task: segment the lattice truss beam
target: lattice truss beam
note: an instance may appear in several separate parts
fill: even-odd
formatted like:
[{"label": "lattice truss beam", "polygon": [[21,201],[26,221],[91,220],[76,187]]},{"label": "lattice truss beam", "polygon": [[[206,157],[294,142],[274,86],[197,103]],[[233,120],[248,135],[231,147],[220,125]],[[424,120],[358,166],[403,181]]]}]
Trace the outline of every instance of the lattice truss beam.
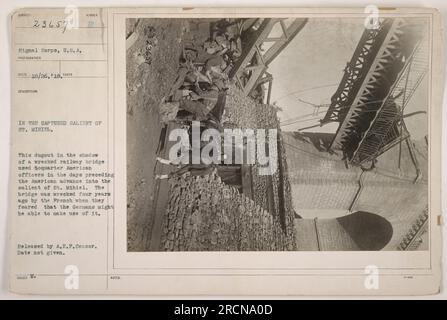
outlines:
[{"label": "lattice truss beam", "polygon": [[408,231],[404,236],[396,250],[403,250],[401,251],[410,250],[417,250],[422,243],[422,238],[423,234],[427,232],[428,226],[428,220],[429,216],[427,207],[422,214],[418,216]]},{"label": "lattice truss beam", "polygon": [[331,106],[322,122],[339,121],[340,125],[330,148],[343,150],[345,156],[352,164],[357,165],[373,159],[403,139],[409,137],[403,122],[403,110],[428,69],[427,44],[421,40],[425,29],[423,23],[397,18],[395,19],[385,19],[381,24],[380,28],[375,32],[367,30],[363,35],[343,78],[338,90],[332,99]]},{"label": "lattice truss beam", "polygon": [[[393,85],[387,97],[366,131],[363,135],[363,139],[354,152],[352,160],[353,164],[358,164],[375,159],[384,152],[410,138],[410,134],[405,126],[404,117],[404,110],[419,85],[428,71],[428,39],[427,37],[418,43],[412,55],[401,72],[398,79]],[[410,153],[413,153],[412,144],[408,144]]]},{"label": "lattice truss beam", "polygon": [[[244,32],[244,44],[242,56],[237,60],[230,73],[230,78],[234,78],[236,82],[242,89],[245,95],[250,95],[258,86],[268,82],[269,84],[269,92],[267,100],[269,100],[271,87],[273,78],[270,74],[266,73],[268,66],[301,30],[307,22],[307,19],[295,19],[287,26],[284,19],[274,18],[269,19],[261,19],[251,25],[260,24],[256,30],[250,29]],[[272,37],[271,35],[273,28],[278,24],[280,25],[281,35]],[[263,49],[268,46],[267,50]]]},{"label": "lattice truss beam", "polygon": [[376,54],[390,26],[390,21],[387,20],[382,23],[378,29],[365,29],[353,54],[351,61],[347,63],[343,77],[337,90],[331,99],[331,104],[326,115],[321,121],[323,124],[334,121],[342,121],[347,112],[365,77],[368,69],[373,61]]}]

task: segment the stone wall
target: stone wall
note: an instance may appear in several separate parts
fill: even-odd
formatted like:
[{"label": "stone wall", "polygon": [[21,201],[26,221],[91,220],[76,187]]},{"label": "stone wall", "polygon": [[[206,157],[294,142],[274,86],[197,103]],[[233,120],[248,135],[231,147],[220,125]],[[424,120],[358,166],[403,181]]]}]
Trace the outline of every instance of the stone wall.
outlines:
[{"label": "stone wall", "polygon": [[286,205],[285,215],[292,215],[292,219],[286,218],[293,225],[293,214],[291,214],[291,204],[290,189],[287,172],[286,154],[282,143],[283,141],[281,132],[279,128],[279,120],[277,116],[277,109],[272,105],[256,103],[252,98],[245,96],[241,90],[234,84],[230,84],[226,101],[225,110],[223,118],[224,127],[246,129],[278,129],[278,136],[279,140],[278,147],[278,157],[281,162],[284,174],[281,178],[277,172],[271,176],[258,175],[258,168],[255,164],[252,168],[252,175],[254,195],[254,201],[266,209],[268,209],[266,195],[269,188],[273,189],[274,200],[275,204],[275,214],[279,216],[281,210],[278,205],[279,201],[279,183],[284,186],[286,200],[285,207]]},{"label": "stone wall", "polygon": [[393,228],[393,235],[384,250],[397,250],[408,231],[424,211],[428,202],[427,165],[427,150],[421,142],[415,143],[419,164],[423,177],[415,183],[416,171],[407,148],[403,146],[401,153],[401,160],[400,171],[398,167],[399,151],[398,147],[391,149],[379,157],[376,166],[373,170],[364,172],[362,178],[363,187],[355,201],[359,188],[359,181],[362,170],[357,167],[346,167],[340,156],[319,150],[312,141],[304,139],[297,134],[285,133],[283,137],[290,169],[289,174],[292,191],[293,204],[298,213],[307,209],[312,209],[319,214],[318,218],[329,218],[327,210],[341,210],[364,211],[374,213],[383,217],[389,221]]},{"label": "stone wall", "polygon": [[[223,183],[220,178],[215,172],[205,176],[193,176],[186,174],[179,177],[171,177],[169,181],[169,194],[168,205],[163,224],[162,249],[168,251],[272,251],[295,250],[295,235],[293,225],[294,216],[291,202],[290,187],[287,178],[287,174],[281,175],[277,173],[271,176],[258,175],[258,166],[252,165],[252,172],[254,199],[250,199],[235,188]],[[275,108],[269,105],[258,104],[252,99],[244,96],[241,90],[234,85],[230,85],[228,92],[223,119],[224,128],[261,129],[278,128],[279,123]],[[279,132],[279,160],[283,168],[287,170],[285,153],[281,146],[282,138]],[[272,192],[274,205],[273,212],[269,212],[265,196],[270,188]],[[279,205],[279,185],[284,186],[284,195],[285,199],[283,209]]]},{"label": "stone wall", "polygon": [[224,184],[215,172],[205,176],[193,176],[186,174],[180,177],[171,177],[170,182],[170,198],[163,225],[162,248],[167,251],[259,251],[294,250],[295,241],[293,233],[285,234],[277,218],[250,199],[240,193],[233,187]]}]

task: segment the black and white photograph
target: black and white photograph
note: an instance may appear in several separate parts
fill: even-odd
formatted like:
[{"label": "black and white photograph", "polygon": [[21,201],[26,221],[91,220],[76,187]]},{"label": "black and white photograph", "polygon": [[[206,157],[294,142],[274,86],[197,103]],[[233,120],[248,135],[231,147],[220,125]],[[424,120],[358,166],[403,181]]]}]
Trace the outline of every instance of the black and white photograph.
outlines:
[{"label": "black and white photograph", "polygon": [[128,252],[172,251],[380,251],[429,250],[428,168],[429,138],[430,46],[429,26],[427,18],[382,16],[375,19],[355,17],[257,18],[126,18],[126,80],[127,248]]},{"label": "black and white photograph", "polygon": [[[94,6],[16,7],[9,3],[4,12],[9,14],[3,35],[9,36],[3,88],[10,110],[3,127],[9,131],[6,207],[4,279],[8,281],[7,296],[99,296],[176,299],[173,306],[161,305],[170,317],[212,318],[222,315],[280,315],[280,308],[269,302],[280,297],[363,299],[367,297],[445,296],[445,217],[447,201],[445,113],[445,21],[447,7],[431,0],[423,4],[394,6],[353,2],[332,7],[317,3],[264,4],[247,2],[174,6],[157,3]],[[181,297],[226,298],[224,303],[205,304],[176,300]],[[259,303],[237,301],[259,296]]]}]

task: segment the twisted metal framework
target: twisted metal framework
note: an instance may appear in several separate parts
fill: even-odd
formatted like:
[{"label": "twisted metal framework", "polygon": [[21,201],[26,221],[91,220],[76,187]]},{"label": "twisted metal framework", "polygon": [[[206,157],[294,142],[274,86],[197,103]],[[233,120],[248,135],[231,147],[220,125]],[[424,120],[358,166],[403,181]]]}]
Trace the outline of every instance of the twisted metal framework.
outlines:
[{"label": "twisted metal framework", "polygon": [[422,242],[421,238],[423,233],[427,232],[429,215],[428,212],[428,207],[422,214],[418,216],[414,223],[413,223],[408,231],[404,236],[398,246],[396,250],[403,250],[401,251],[410,250],[415,250],[419,247]]},{"label": "twisted metal framework", "polygon": [[361,163],[372,160],[396,145],[406,141],[411,156],[414,157],[414,153],[411,142],[409,143],[410,134],[407,129],[404,122],[404,110],[417,88],[428,71],[428,44],[425,39],[418,43],[412,55],[392,87],[385,101],[366,131],[361,142],[353,153],[352,164]]},{"label": "twisted metal framework", "polygon": [[351,60],[346,66],[344,75],[337,90],[332,97],[330,106],[325,116],[321,121],[322,125],[329,122],[341,122],[345,118],[350,106],[359,92],[360,87],[366,76],[367,72],[371,65],[391,26],[391,20],[386,20],[376,29],[365,29],[354,52]]},{"label": "twisted metal framework", "polygon": [[[267,103],[269,103],[273,77],[266,72],[269,65],[294,38],[300,32],[307,22],[307,19],[294,19],[292,23],[288,26],[284,22],[285,19],[275,18],[269,18],[258,21],[260,25],[255,31],[251,28],[244,31],[243,37],[244,39],[244,44],[242,56],[237,61],[229,73],[230,78],[234,78],[243,91],[245,95],[249,95],[260,85],[268,82],[269,84]],[[278,37],[270,37],[271,32],[278,22],[281,27],[282,35]],[[262,46],[267,43],[271,43],[271,45],[266,51]]]},{"label": "twisted metal framework", "polygon": [[371,161],[384,152],[400,142],[408,138],[409,134],[403,122],[403,110],[428,69],[427,44],[421,40],[425,29],[422,20],[384,19],[377,30],[365,30],[351,61],[346,68],[344,76],[337,91],[333,96],[329,109],[321,123],[336,121],[341,123],[329,148],[342,150],[346,159],[353,165],[360,165],[367,161]]}]

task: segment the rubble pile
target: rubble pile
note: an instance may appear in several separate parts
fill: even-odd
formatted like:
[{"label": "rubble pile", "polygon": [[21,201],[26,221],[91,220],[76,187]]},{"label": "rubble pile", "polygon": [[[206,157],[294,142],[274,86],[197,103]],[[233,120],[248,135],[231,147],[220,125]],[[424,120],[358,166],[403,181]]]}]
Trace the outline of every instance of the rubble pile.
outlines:
[{"label": "rubble pile", "polygon": [[[281,187],[285,186],[284,192],[289,192],[287,177],[281,175],[277,172],[272,175],[259,175],[257,165],[252,166],[252,178],[253,200],[242,193],[240,181],[231,182],[214,166],[202,164],[187,164],[172,171],[168,174],[157,174],[154,178],[158,180],[167,179],[169,186],[169,197],[163,223],[161,249],[168,251],[287,250],[293,250],[295,245],[293,229],[293,212],[290,204],[282,205],[283,199]],[[169,92],[162,97],[158,106],[159,123],[163,125],[173,122],[187,129],[193,120],[199,120],[203,129],[216,128],[221,131],[225,128],[268,129],[279,129],[276,107],[256,102],[252,97],[247,97],[228,77],[229,71],[240,56],[242,48],[238,34],[231,31],[231,21],[220,20],[211,25],[210,37],[192,36],[191,28],[203,29],[199,22],[182,22],[180,43],[181,51],[179,55],[176,79],[169,84]],[[162,44],[155,41],[150,29],[140,26],[136,29],[145,35],[140,39],[140,48],[146,51],[142,68],[153,67],[155,63],[148,63],[151,57],[147,52],[156,53],[153,49]],[[169,160],[157,157],[157,161],[164,165],[173,165]],[[280,147],[280,162],[283,157]]]},{"label": "rubble pile", "polygon": [[186,174],[181,177],[170,179],[170,199],[164,224],[162,240],[162,248],[167,251],[259,251],[294,250],[294,242],[292,237],[286,237],[277,218],[250,199],[241,194],[234,188],[223,183],[218,175],[214,172],[205,176],[193,176]]},{"label": "rubble pile", "polygon": [[[229,93],[227,97],[223,122],[224,127],[237,128],[260,128],[264,129],[273,128],[278,129],[279,124],[279,120],[277,116],[277,110],[272,105],[257,103],[253,98],[245,96],[241,89],[232,83],[229,87]],[[265,196],[269,187],[272,186],[276,205],[278,202],[278,184],[283,182],[279,181],[279,177],[276,173],[272,177],[257,174],[257,166],[253,166],[253,189],[255,190],[254,197],[255,202],[265,208],[267,208],[267,200]],[[280,151],[280,156],[285,158],[285,154]],[[279,208],[275,207],[275,213],[279,213]],[[280,135],[279,129],[277,134]],[[271,152],[275,152],[273,149]]]},{"label": "rubble pile", "polygon": [[245,95],[239,87],[235,83],[230,83],[227,96],[224,115],[222,121],[225,127],[250,128],[277,128],[279,124],[279,120],[277,116],[277,110],[272,105],[258,103],[252,98]]},{"label": "rubble pile", "polygon": [[[294,213],[292,206],[289,183],[286,175],[280,177],[278,173],[270,176],[259,175],[256,164],[252,169],[254,200],[250,199],[245,195],[238,192],[235,188],[223,183],[221,179],[215,172],[208,175],[194,176],[187,174],[170,178],[170,196],[163,233],[163,249],[169,251],[187,250],[194,251],[275,250],[294,250],[294,238],[293,225]],[[244,96],[241,90],[230,83],[223,121],[223,127],[246,128],[278,128],[278,119],[274,107],[257,103],[251,98]],[[269,212],[266,195],[269,188],[273,188],[274,201],[275,205],[274,212]],[[284,206],[285,212],[280,212],[279,185],[284,185],[285,202]],[[286,160],[284,151],[279,147],[279,161],[282,161],[282,166],[286,169]],[[285,232],[281,226],[279,220],[280,214],[285,217]]]},{"label": "rubble pile", "polygon": [[[210,37],[201,43],[194,37],[184,37],[182,44],[182,53],[179,60],[180,66],[177,79],[172,86],[168,96],[164,97],[159,108],[166,114],[176,114],[175,119],[161,117],[164,123],[171,121],[181,122],[195,120],[207,122],[209,126],[221,129],[219,112],[216,107],[222,102],[228,88],[229,80],[228,75],[235,62],[240,57],[242,48],[240,36],[234,28],[234,24],[225,19],[215,22],[210,29]],[[191,27],[188,22],[184,27],[186,34]],[[172,112],[166,111],[171,108]]]}]

